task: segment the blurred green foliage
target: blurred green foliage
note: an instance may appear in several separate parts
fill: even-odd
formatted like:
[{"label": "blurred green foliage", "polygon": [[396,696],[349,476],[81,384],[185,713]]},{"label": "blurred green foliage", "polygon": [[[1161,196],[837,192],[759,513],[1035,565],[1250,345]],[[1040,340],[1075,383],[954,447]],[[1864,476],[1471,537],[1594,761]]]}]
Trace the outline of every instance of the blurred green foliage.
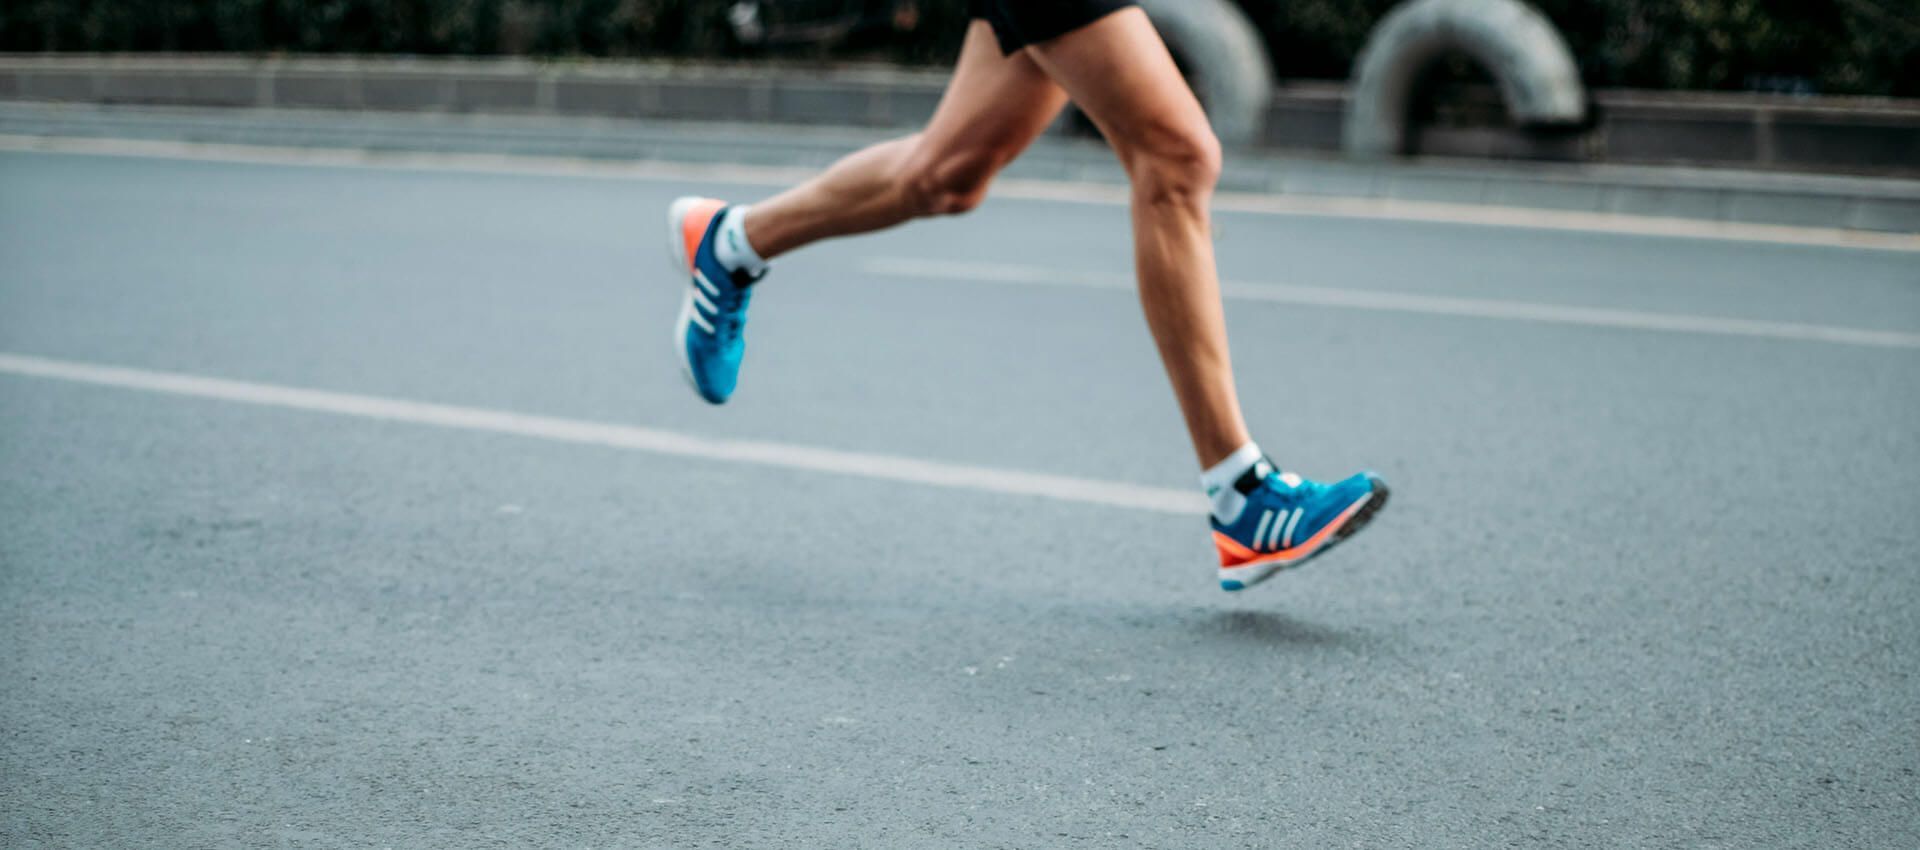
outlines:
[{"label": "blurred green foliage", "polygon": [[[754,53],[732,39],[725,17],[734,0],[5,0],[0,3],[0,50],[317,52],[642,57],[737,57]],[[1566,36],[1592,85],[1708,89],[1779,88],[1845,93],[1920,96],[1920,0],[1535,0]],[[1343,78],[1372,26],[1397,0],[1237,0],[1266,35],[1282,78]],[[804,49],[803,53],[923,62],[948,61],[960,40],[963,0],[896,0],[914,13],[894,20],[883,37]],[[766,0],[769,12],[805,15],[859,7],[857,0]]]}]

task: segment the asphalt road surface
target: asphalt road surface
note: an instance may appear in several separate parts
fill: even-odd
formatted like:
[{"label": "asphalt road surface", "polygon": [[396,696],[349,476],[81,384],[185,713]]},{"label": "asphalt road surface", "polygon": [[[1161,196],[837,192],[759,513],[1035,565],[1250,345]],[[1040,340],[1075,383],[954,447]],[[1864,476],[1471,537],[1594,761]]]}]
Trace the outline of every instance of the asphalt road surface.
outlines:
[{"label": "asphalt road surface", "polygon": [[1132,295],[1125,208],[1101,203],[998,199],[973,215],[822,246],[783,261],[755,302],[741,393],[724,409],[700,404],[678,377],[665,337],[679,294],[663,267],[661,211],[691,183],[9,153],[0,160],[0,838],[5,847],[905,847],[1917,846],[1920,828],[1920,254],[1292,215],[1222,214],[1218,241],[1242,393],[1258,438],[1286,467],[1324,478],[1371,466],[1395,484],[1395,501],[1370,530],[1323,561],[1237,596],[1218,591],[1187,443]]}]

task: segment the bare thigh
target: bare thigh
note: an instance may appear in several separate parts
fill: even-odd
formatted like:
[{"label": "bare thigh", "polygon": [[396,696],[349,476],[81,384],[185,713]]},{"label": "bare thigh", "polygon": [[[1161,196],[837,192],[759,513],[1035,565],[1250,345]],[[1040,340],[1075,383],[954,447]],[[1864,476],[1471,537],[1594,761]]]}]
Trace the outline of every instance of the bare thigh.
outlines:
[{"label": "bare thigh", "polygon": [[984,20],[971,21],[953,76],[935,112],[918,139],[916,165],[933,170],[939,178],[964,184],[970,178],[984,183],[995,171],[1022,152],[1048,127],[1067,102],[1067,94],[1024,50],[1003,56],[990,27]]},{"label": "bare thigh", "polygon": [[1160,154],[1191,155],[1190,147],[1213,145],[1210,127],[1204,112],[1142,9],[1133,7],[1108,15],[1083,28],[1023,50],[1094,121],[1129,169],[1135,166],[1134,157]]},{"label": "bare thigh", "polygon": [[970,25],[953,77],[928,125],[920,132],[851,153],[817,177],[753,206],[745,223],[748,238],[763,258],[771,259],[820,240],[876,231],[922,216],[963,212],[980,203],[994,174],[1027,147],[1048,126],[1065,103],[1066,95],[1025,52],[1003,57],[988,24],[978,20]]}]

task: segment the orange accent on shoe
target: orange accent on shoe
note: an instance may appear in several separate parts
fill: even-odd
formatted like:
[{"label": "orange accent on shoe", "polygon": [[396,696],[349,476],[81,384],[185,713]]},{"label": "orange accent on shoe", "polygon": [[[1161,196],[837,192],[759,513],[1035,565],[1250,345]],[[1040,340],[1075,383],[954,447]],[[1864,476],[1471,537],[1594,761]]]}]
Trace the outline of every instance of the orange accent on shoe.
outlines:
[{"label": "orange accent on shoe", "polygon": [[1231,567],[1242,561],[1255,557],[1257,553],[1234,540],[1220,531],[1214,531],[1213,534],[1223,567]]},{"label": "orange accent on shoe", "polygon": [[690,270],[695,267],[698,248],[714,216],[726,206],[725,202],[717,199],[703,199],[691,205],[681,222],[682,236],[686,250],[685,254]]},{"label": "orange accent on shoe", "polygon": [[[1221,552],[1222,568],[1243,568],[1279,561],[1291,561],[1316,550],[1366,504],[1370,497],[1350,506],[1309,539],[1290,548],[1255,557],[1250,550],[1218,532],[1214,532],[1217,545]],[[1231,559],[1228,544],[1232,545],[1235,554],[1245,552],[1238,561]]]}]

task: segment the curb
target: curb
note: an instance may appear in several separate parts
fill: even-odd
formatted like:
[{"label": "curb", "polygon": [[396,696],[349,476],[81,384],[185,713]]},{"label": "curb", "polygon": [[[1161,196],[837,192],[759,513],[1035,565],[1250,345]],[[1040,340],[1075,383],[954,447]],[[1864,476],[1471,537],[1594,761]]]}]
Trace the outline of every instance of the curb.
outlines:
[{"label": "curb", "polygon": [[597,116],[637,119],[725,120],[863,126],[906,126],[924,123],[944,90],[947,74],[882,68],[788,69],[637,62],[541,62],[519,59],[405,58],[254,58],[215,56],[77,55],[0,54],[0,99],[155,105]]},{"label": "curb", "polygon": [[[614,120],[602,118],[235,109],[197,109],[0,102],[0,136],[54,139],[114,139],[347,150],[470,153],[818,169],[862,146],[897,135],[886,129]],[[1221,181],[1222,191],[1292,196],[1453,204],[1906,234],[1920,233],[1920,181],[1757,172],[1617,166],[1439,161],[1360,163],[1334,159],[1242,152],[1230,157]],[[1008,178],[1124,185],[1126,177],[1103,146],[1083,139],[1043,139],[1006,170]]]}]

